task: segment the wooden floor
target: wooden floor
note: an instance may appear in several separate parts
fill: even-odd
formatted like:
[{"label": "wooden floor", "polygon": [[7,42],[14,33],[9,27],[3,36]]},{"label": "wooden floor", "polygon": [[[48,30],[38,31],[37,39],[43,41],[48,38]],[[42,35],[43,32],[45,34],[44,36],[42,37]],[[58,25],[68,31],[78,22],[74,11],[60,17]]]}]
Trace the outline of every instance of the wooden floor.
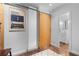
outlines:
[{"label": "wooden floor", "polygon": [[[18,54],[18,56],[31,56],[31,55],[42,51],[46,49],[40,50],[42,49],[35,49],[37,50],[33,50],[29,52],[21,53],[23,54]],[[52,46],[51,46],[47,49],[50,49],[55,52],[59,54],[60,52],[59,53],[59,48]],[[70,54],[69,52],[69,56],[79,56],[71,53]]]},{"label": "wooden floor", "polygon": [[37,53],[44,50],[39,49],[35,49],[37,50],[34,50],[27,52],[17,55],[20,56],[29,56],[33,54]]},{"label": "wooden floor", "polygon": [[[46,49],[40,50],[42,49],[37,49],[35,50],[31,50],[33,51],[23,53],[18,55],[19,56],[31,56],[31,55],[42,51]],[[47,49],[52,49],[50,50],[54,51],[59,54],[59,52],[58,48],[57,48],[53,46],[54,47],[51,46]]]}]

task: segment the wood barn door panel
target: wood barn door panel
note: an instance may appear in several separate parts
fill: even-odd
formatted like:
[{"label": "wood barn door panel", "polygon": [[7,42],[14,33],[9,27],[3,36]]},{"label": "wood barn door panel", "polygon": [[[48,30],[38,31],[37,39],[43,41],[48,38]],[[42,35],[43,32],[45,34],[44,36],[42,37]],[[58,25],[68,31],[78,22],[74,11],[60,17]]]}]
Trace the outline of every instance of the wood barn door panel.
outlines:
[{"label": "wood barn door panel", "polygon": [[49,18],[51,18],[49,14],[44,13],[40,13],[40,41],[39,45],[40,49],[45,49],[49,47],[50,41],[50,35],[51,37],[50,33],[51,35],[50,31],[51,27],[50,29],[51,25],[50,24],[51,19]]},{"label": "wood barn door panel", "polygon": [[3,49],[4,47],[4,13],[3,4],[0,4],[0,49]]}]

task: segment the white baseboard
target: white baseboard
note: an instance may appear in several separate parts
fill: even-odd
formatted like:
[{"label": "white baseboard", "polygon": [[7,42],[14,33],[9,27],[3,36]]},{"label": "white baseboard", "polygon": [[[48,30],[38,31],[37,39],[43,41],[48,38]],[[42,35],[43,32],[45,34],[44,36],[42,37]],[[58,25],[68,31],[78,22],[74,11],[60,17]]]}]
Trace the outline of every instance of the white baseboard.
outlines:
[{"label": "white baseboard", "polygon": [[38,47],[34,47],[36,48],[28,48],[28,51],[30,51],[38,49]]},{"label": "white baseboard", "polygon": [[21,51],[14,52],[13,51],[12,56],[18,56],[16,55],[21,54],[27,52],[27,50],[23,50]]},{"label": "white baseboard", "polygon": [[78,55],[79,55],[79,53],[71,50],[70,52],[75,54]]}]

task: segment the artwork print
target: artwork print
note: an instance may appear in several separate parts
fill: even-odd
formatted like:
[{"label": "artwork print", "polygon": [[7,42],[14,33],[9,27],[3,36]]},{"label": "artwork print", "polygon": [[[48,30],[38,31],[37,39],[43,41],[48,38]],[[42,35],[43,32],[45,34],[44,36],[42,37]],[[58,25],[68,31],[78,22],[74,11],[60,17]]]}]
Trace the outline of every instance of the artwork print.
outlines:
[{"label": "artwork print", "polygon": [[13,10],[11,7],[10,12],[10,31],[23,31],[24,29],[24,25],[25,23],[24,24],[25,19],[25,15],[23,10],[17,8],[13,8]]}]

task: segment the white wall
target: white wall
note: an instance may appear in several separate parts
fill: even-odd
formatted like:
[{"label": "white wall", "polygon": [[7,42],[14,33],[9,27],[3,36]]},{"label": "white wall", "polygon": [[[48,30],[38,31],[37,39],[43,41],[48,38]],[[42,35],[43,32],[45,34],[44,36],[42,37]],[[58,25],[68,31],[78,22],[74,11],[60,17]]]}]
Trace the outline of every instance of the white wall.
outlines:
[{"label": "white wall", "polygon": [[38,9],[40,10],[38,11],[44,12],[49,14],[49,10],[50,8],[48,4],[40,4]]},{"label": "white wall", "polygon": [[[10,8],[9,10],[10,6],[8,5],[4,5],[4,20],[5,18],[4,23],[4,48],[11,48],[12,50],[12,54],[16,54],[27,50],[27,41],[26,30],[21,32],[9,32],[9,26],[10,12]],[[24,11],[27,12],[27,9]],[[27,16],[27,15],[26,14],[26,16]],[[27,19],[26,20],[27,22]],[[26,24],[25,23],[25,25],[26,25]],[[25,26],[25,28],[26,28],[26,27]]]},{"label": "white wall", "polygon": [[10,6],[11,5],[4,5],[4,48],[11,48],[12,50],[12,54],[14,55],[24,52],[28,50],[36,49],[37,47],[37,15],[36,11],[30,10],[29,8],[29,10],[20,6],[16,7],[17,9],[19,7],[24,10],[26,14],[25,25],[25,31],[20,31],[22,32],[18,31],[20,32],[9,32],[9,26],[10,12],[10,8],[9,10]]},{"label": "white wall", "polygon": [[54,14],[52,14],[51,19],[52,19],[51,22],[51,44],[57,47],[59,47],[58,43],[59,45],[59,42],[60,36],[58,28],[59,28],[58,25],[58,17]]},{"label": "white wall", "polygon": [[38,48],[37,37],[37,11],[29,9],[28,10],[28,36],[29,34],[28,39],[29,39],[28,42],[28,51],[30,51]]},{"label": "white wall", "polygon": [[[54,44],[54,45],[58,46],[57,44],[58,44],[58,41],[60,41],[62,39],[60,38],[60,33],[58,32],[59,30],[58,30],[58,25],[57,24],[58,24],[58,17],[64,13],[66,12],[70,12],[71,15],[71,24],[72,24],[72,26],[70,25],[68,31],[67,31],[67,39],[69,42],[71,46],[70,46],[70,50],[75,51],[75,52],[79,52],[79,47],[78,46],[79,46],[79,28],[78,25],[79,25],[79,4],[66,4],[62,6],[53,10],[53,12],[51,14],[52,14],[52,24],[51,25],[52,25],[52,41],[51,44]],[[55,44],[54,44],[55,43]]]}]

